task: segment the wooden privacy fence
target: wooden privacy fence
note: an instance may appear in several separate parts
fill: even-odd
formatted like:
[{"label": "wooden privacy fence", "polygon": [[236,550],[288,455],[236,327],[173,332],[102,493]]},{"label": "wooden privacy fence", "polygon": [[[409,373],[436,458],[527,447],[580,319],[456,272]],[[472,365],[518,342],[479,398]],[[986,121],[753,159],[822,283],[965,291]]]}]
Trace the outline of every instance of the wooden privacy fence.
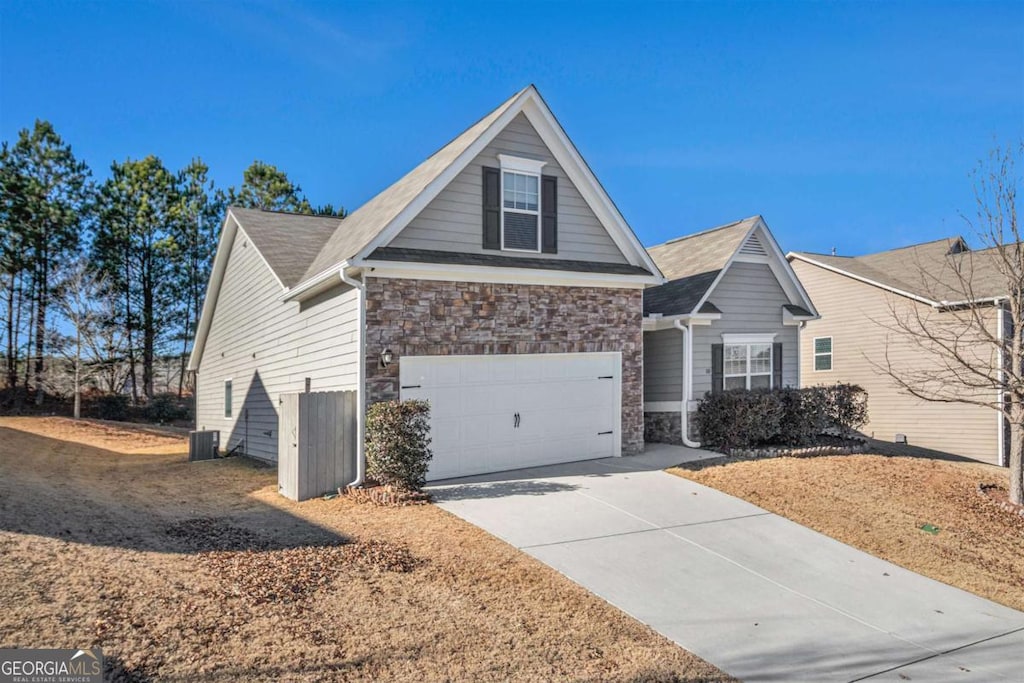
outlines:
[{"label": "wooden privacy fence", "polygon": [[280,424],[278,450],[279,492],[287,498],[300,501],[332,492],[354,480],[356,467],[357,409],[357,395],[355,391],[326,392],[285,394],[281,396]]}]

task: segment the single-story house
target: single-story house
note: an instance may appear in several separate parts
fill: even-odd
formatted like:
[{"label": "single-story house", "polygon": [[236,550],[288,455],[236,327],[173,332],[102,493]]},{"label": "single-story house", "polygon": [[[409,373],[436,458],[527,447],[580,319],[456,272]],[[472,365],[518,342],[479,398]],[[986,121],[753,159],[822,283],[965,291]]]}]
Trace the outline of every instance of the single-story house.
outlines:
[{"label": "single-story house", "polygon": [[762,217],[755,216],[648,248],[651,256],[669,282],[644,291],[644,415],[646,440],[697,445],[690,418],[706,393],[739,388],[752,389],[800,385],[799,326],[818,317],[818,313]]},{"label": "single-story house", "polygon": [[246,453],[272,461],[279,457],[278,407],[282,393],[352,389],[357,391],[360,450],[366,406],[382,400],[414,398],[430,400],[433,457],[429,480],[636,452],[643,450],[643,289],[664,282],[661,273],[535,88],[531,85],[513,96],[344,219],[230,208],[227,212],[189,367],[196,373],[196,428],[220,431],[222,449],[244,444]]},{"label": "single-story house", "polygon": [[[1003,416],[991,407],[957,402],[929,402],[911,395],[887,372],[890,367],[901,377],[905,369],[907,378],[948,375],[950,370],[941,359],[914,342],[897,320],[920,321],[935,331],[946,330],[959,337],[960,353],[976,355],[977,366],[990,374],[997,373],[1003,360],[993,344],[971,342],[972,333],[961,324],[966,310],[993,338],[1002,339],[1007,332],[1005,322],[1006,283],[998,271],[993,250],[971,250],[963,238],[958,236],[857,257],[795,252],[786,255],[821,313],[821,318],[808,322],[801,332],[802,381],[805,386],[848,381],[867,389],[869,420],[863,432],[882,441],[898,442],[1000,465],[1007,465],[1008,443]],[[997,389],[980,384],[978,390],[950,387],[946,392],[951,398],[980,399],[996,404],[1002,400]],[[971,296],[965,296],[961,278],[969,275]]]}]

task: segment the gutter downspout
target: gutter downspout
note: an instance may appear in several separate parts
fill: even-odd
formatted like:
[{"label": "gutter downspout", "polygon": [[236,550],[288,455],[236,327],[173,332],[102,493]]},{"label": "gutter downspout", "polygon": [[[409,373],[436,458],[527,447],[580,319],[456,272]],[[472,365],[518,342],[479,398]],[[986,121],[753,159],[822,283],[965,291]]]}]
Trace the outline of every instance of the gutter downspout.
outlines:
[{"label": "gutter downspout", "polygon": [[359,362],[357,398],[357,422],[356,479],[350,483],[348,487],[362,487],[365,477],[365,462],[364,441],[365,419],[366,357],[365,353],[366,339],[366,298],[365,281],[354,279],[346,275],[343,268],[337,272],[341,280],[356,290],[359,302],[358,331],[358,354]]},{"label": "gutter downspout", "polygon": [[673,320],[673,325],[682,332],[683,342],[682,353],[683,375],[681,398],[681,438],[684,445],[691,448],[700,448],[702,444],[690,440],[688,436],[688,405],[692,395],[692,332],[688,320],[685,324],[680,320]]}]

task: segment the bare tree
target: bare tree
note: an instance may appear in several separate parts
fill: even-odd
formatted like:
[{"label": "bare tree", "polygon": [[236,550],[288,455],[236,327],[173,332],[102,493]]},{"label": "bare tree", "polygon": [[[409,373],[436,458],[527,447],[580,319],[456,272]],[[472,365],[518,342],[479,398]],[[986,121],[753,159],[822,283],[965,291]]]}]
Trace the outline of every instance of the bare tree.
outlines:
[{"label": "bare tree", "polygon": [[976,216],[963,218],[981,248],[973,251],[960,241],[951,241],[942,259],[918,256],[913,272],[898,274],[905,281],[916,280],[915,289],[924,294],[931,304],[894,296],[890,298],[890,318],[880,323],[890,330],[884,362],[876,362],[874,367],[890,377],[900,390],[924,401],[981,405],[1003,414],[1009,431],[1010,501],[1024,505],[1024,317],[1024,251],[1017,210],[1019,180],[1014,163],[1024,152],[1024,141],[1014,148],[994,150],[988,161],[981,164],[975,173]]},{"label": "bare tree", "polygon": [[71,326],[73,333],[69,339],[71,351],[68,355],[73,364],[74,380],[74,419],[81,418],[81,396],[83,360],[98,361],[88,350],[95,347],[94,339],[99,332],[102,312],[99,302],[103,296],[104,288],[102,281],[94,274],[86,260],[81,258],[70,264],[61,275],[58,287],[58,305],[61,313]]}]

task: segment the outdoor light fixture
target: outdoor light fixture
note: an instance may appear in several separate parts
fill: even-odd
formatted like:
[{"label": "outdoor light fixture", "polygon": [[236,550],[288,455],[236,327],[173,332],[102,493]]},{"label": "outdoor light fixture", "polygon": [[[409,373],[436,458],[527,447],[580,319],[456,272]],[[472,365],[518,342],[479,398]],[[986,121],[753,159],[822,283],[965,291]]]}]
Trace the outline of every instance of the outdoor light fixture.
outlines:
[{"label": "outdoor light fixture", "polygon": [[392,363],[393,359],[393,354],[390,349],[386,349],[381,352],[379,357],[380,363],[380,368],[386,368]]}]

